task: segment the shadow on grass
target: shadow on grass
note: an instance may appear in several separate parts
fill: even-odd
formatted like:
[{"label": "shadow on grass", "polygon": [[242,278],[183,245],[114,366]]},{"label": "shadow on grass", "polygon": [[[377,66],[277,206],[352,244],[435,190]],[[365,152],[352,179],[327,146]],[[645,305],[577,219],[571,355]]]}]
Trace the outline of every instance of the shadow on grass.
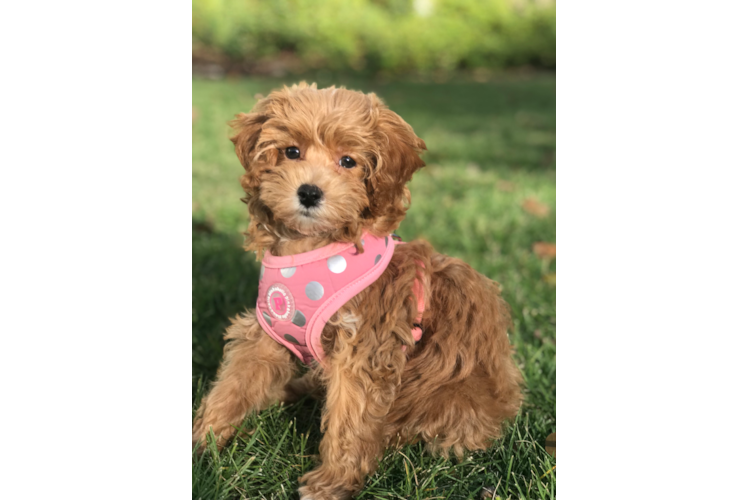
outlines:
[{"label": "shadow on grass", "polygon": [[192,347],[193,395],[195,394],[198,378],[203,377],[206,381],[213,378],[222,356],[224,330],[229,324],[229,318],[255,305],[257,296],[257,284],[259,280],[259,263],[255,262],[254,255],[242,249],[242,235],[229,235],[214,231],[208,222],[193,219],[192,246]]}]

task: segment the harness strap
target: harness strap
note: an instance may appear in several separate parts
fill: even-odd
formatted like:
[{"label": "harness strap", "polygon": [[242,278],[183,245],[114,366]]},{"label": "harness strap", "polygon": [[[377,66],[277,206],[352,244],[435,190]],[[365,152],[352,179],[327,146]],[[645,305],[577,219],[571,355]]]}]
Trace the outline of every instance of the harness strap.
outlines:
[{"label": "harness strap", "polygon": [[[417,304],[417,315],[411,332],[416,344],[421,340],[423,333],[423,326],[421,323],[425,309],[425,296],[422,282],[423,276],[420,270],[416,270],[417,278],[413,284],[413,293],[416,298]],[[392,234],[392,237],[396,245],[404,243],[398,235]],[[425,268],[424,262],[417,261],[417,263],[421,268]],[[405,350],[407,346],[403,346],[403,350]]]},{"label": "harness strap", "polygon": [[[417,315],[415,319],[414,327],[411,331],[416,343],[420,341],[423,334],[423,327],[421,323],[425,309],[425,299],[422,281],[423,277],[421,272],[417,270],[418,279],[415,280],[413,286],[413,292],[417,302]],[[423,263],[419,261],[418,263],[421,267],[425,267]]]}]

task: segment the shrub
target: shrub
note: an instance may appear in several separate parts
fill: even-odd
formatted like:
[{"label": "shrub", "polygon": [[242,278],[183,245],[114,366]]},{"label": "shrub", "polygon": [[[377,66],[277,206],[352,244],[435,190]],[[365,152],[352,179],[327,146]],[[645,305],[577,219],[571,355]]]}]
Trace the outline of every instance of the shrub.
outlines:
[{"label": "shrub", "polygon": [[228,64],[252,67],[285,54],[292,54],[297,70],[322,68],[394,73],[483,68],[498,68],[527,65],[548,68],[555,68],[555,2],[520,0],[432,0],[430,12],[416,12],[415,5],[429,5],[428,0],[268,0],[193,0],[193,54],[212,57]]}]

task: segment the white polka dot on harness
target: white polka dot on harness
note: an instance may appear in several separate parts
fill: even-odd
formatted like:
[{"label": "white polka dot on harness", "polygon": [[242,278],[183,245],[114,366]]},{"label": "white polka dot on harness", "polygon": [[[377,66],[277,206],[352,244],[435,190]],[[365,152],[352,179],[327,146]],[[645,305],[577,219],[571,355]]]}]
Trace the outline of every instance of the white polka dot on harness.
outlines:
[{"label": "white polka dot on harness", "polygon": [[347,268],[347,263],[344,257],[340,255],[336,255],[327,259],[327,266],[329,270],[333,273],[338,274],[342,273]]},{"label": "white polka dot on harness", "polygon": [[306,319],[304,315],[301,311],[297,310],[294,315],[291,322],[297,326],[302,327],[306,324]]},{"label": "white polka dot on harness", "polygon": [[265,312],[263,310],[262,315],[263,317],[268,324],[268,326],[272,326],[272,320],[269,315]]},{"label": "white polka dot on harness", "polygon": [[282,268],[280,271],[281,275],[286,278],[291,278],[294,274],[296,270],[296,267],[290,267],[288,268]]},{"label": "white polka dot on harness", "polygon": [[321,299],[324,295],[324,288],[319,282],[313,281],[306,285],[305,290],[306,296],[311,300],[317,300]]},{"label": "white polka dot on harness", "polygon": [[287,334],[284,335],[285,340],[291,343],[296,345],[300,345],[300,343],[296,338],[291,335]]}]

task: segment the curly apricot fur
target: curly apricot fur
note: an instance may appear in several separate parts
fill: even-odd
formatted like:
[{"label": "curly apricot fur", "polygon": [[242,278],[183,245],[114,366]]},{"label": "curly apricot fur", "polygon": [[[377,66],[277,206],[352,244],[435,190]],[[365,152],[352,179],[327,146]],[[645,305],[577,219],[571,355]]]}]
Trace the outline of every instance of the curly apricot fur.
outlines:
[{"label": "curly apricot fur", "polygon": [[[344,305],[325,326],[321,337],[326,356],[325,366],[315,364],[310,372],[297,379],[293,356],[263,332],[250,311],[234,319],[225,336],[228,341],[216,382],[199,409],[193,427],[193,443],[204,447],[204,437],[211,428],[222,446],[249,412],[258,411],[279,400],[294,401],[306,392],[325,399],[322,422],[324,436],[320,444],[321,465],[301,478],[301,499],[347,499],[360,490],[385,449],[423,439],[434,453],[462,455],[465,450],[483,449],[501,435],[503,423],[515,417],[522,401],[520,372],[513,361],[507,331],[511,324],[508,307],[500,296],[498,285],[457,259],[438,254],[424,240],[398,245],[391,262],[379,279]],[[279,256],[312,250],[336,241],[359,242],[363,230],[382,237],[395,230],[404,218],[411,197],[406,184],[424,164],[419,155],[426,147],[409,125],[373,95],[333,87],[324,89],[303,83],[274,92],[258,102],[250,114],[239,114],[232,123],[237,133],[231,138],[245,172],[241,179],[251,217],[246,246],[261,258],[265,250]],[[421,280],[427,305],[422,321],[424,332],[421,342],[416,345],[410,332],[417,314],[413,280]],[[299,205],[295,191],[303,183],[314,183],[325,193],[320,206],[309,210]],[[345,154],[356,160],[357,168],[343,169],[336,161]],[[300,148],[301,158],[288,160],[283,153],[290,145]]]}]

